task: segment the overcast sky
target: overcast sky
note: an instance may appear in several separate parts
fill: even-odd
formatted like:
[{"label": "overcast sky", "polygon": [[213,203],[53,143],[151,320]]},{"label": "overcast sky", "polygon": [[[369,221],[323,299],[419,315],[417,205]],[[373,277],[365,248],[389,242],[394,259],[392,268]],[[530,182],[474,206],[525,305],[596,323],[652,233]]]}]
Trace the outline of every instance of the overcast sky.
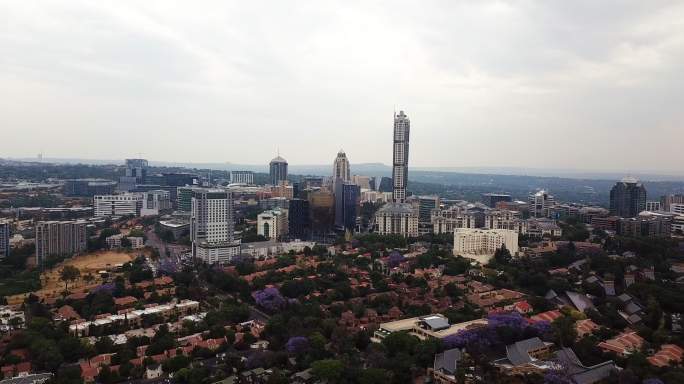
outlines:
[{"label": "overcast sky", "polygon": [[341,147],[352,162],[391,162],[392,111],[404,109],[412,121],[410,162],[414,166],[501,166],[683,173],[684,113],[684,2],[680,1],[434,1],[184,1],[58,1],[0,0],[0,157],[32,157],[41,151],[48,157],[121,159],[138,155],[157,161],[267,163],[278,150],[292,164],[330,164]]}]

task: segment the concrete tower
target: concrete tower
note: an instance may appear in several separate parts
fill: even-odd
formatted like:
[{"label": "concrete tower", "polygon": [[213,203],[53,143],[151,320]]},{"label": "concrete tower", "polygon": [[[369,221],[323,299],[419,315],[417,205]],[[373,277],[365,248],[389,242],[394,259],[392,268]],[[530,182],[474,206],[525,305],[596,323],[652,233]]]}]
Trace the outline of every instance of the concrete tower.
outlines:
[{"label": "concrete tower", "polygon": [[399,203],[404,202],[406,195],[406,186],[408,175],[409,145],[410,125],[410,120],[403,110],[399,114],[394,116],[393,156],[393,200]]}]

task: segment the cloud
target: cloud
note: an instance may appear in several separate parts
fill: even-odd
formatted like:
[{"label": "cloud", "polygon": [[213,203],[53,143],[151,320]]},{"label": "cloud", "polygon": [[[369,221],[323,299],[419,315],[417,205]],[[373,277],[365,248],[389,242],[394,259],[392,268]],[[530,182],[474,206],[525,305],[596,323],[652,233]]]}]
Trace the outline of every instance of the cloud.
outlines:
[{"label": "cloud", "polygon": [[418,166],[499,166],[678,171],[679,143],[683,138],[681,105],[683,82],[679,70],[684,62],[684,5],[675,1],[475,2],[465,1],[387,2],[364,1],[276,2],[204,1],[198,4],[170,1],[13,1],[0,2],[0,126],[7,139],[0,142],[0,154],[24,157],[42,147],[46,155],[64,157],[124,158],[140,152],[150,159],[188,161],[268,162],[278,146],[291,163],[330,163],[341,146],[353,162],[390,162],[391,115],[394,109],[405,109],[413,122],[411,162]]}]

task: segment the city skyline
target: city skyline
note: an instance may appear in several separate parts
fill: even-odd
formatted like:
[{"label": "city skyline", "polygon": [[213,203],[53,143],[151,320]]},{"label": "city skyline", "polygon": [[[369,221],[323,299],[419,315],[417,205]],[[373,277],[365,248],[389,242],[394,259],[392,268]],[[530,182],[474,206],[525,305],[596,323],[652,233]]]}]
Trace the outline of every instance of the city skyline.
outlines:
[{"label": "city skyline", "polygon": [[[176,162],[264,164],[279,149],[291,164],[324,164],[342,146],[355,163],[392,163],[385,144],[390,133],[387,116],[400,109],[409,110],[417,129],[412,141],[414,167],[512,167],[602,170],[682,172],[677,165],[684,113],[678,105],[683,82],[677,74],[684,60],[684,31],[680,22],[684,5],[665,1],[609,5],[590,2],[573,5],[541,3],[511,4],[491,2],[476,3],[364,5],[276,4],[269,14],[258,13],[259,4],[215,4],[211,8],[117,2],[32,4],[28,2],[7,2],[0,6],[6,27],[0,30],[4,60],[0,61],[4,107],[0,125],[9,132],[0,145],[1,157],[45,157],[122,158],[140,157]],[[84,17],[95,22],[79,24]],[[620,156],[627,151],[639,156]]]}]

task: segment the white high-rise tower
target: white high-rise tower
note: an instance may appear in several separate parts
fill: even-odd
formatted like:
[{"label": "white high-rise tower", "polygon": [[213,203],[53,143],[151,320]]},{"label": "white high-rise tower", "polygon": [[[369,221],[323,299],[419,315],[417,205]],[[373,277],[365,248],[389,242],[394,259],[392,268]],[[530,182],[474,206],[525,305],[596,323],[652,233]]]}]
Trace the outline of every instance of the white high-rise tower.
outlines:
[{"label": "white high-rise tower", "polygon": [[406,199],[406,184],[408,176],[409,143],[410,127],[410,120],[404,111],[400,111],[398,115],[395,114],[394,119],[393,152],[393,201],[400,203]]},{"label": "white high-rise tower", "polygon": [[[332,178],[333,186],[340,182],[351,182],[350,164],[348,159],[344,151],[340,150],[337,155],[334,161]],[[334,186],[332,190],[335,190]]]},{"label": "white high-rise tower", "polygon": [[192,191],[190,227],[190,235],[192,242],[193,256],[209,264],[225,264],[231,261],[240,251],[240,243],[234,240],[234,224],[233,201],[231,192],[221,189],[198,189]]}]

